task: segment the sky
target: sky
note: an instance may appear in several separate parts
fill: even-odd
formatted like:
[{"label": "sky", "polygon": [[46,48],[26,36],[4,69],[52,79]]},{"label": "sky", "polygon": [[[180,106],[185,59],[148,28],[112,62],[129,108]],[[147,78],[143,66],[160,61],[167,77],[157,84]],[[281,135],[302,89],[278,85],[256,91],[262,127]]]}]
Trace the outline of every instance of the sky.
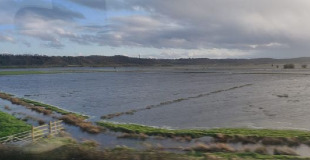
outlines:
[{"label": "sky", "polygon": [[310,57],[310,0],[304,0],[182,0],[0,0],[0,53],[19,54],[36,54],[52,56],[76,56],[99,55],[109,56],[118,55],[147,58],[212,58],[216,59],[225,58],[281,58]]}]

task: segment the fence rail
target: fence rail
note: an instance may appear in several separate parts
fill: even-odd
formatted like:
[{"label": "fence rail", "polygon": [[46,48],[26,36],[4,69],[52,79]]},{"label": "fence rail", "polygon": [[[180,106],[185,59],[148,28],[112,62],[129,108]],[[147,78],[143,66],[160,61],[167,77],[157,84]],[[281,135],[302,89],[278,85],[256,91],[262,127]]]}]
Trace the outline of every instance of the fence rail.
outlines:
[{"label": "fence rail", "polygon": [[35,127],[33,125],[31,131],[27,131],[0,138],[0,143],[2,144],[15,143],[22,144],[31,142],[35,142],[50,135],[53,136],[54,136],[60,133],[64,129],[63,125],[62,120],[58,120],[60,121],[50,122],[47,124]]}]

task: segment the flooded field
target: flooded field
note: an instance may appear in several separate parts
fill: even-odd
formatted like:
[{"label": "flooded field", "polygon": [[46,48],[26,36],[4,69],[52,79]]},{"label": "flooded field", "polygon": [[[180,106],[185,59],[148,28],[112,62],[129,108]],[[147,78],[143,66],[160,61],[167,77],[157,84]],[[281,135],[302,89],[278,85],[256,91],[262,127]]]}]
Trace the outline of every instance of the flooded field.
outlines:
[{"label": "flooded field", "polygon": [[[36,70],[39,74],[13,75],[0,75],[0,91],[12,94],[18,97],[29,99],[58,107],[70,111],[89,116],[88,121],[97,122],[103,119],[109,121],[124,123],[133,123],[171,129],[198,129],[221,128],[252,128],[287,129],[310,130],[309,126],[306,120],[310,118],[309,100],[310,92],[310,70],[296,70],[218,69],[206,69],[158,68],[50,68],[48,69],[8,69],[3,71],[12,72],[20,71],[25,72]],[[227,146],[236,151],[267,152],[264,154],[273,154],[277,149],[289,151],[304,158],[310,156],[308,142],[300,141],[295,145],[281,144],[274,140],[266,144],[263,140],[248,143],[240,139],[236,141],[227,141],[223,144],[218,144],[218,138],[210,136],[186,139],[179,137],[146,136],[146,139],[125,137],[129,134],[106,130],[97,134],[92,134],[82,131],[79,127],[64,123],[65,130],[74,138],[80,141],[88,139],[96,141],[101,147],[110,148],[123,145],[137,149],[144,149],[150,147],[161,148],[167,151],[178,152],[183,152],[202,144],[212,146]],[[0,98],[0,110],[6,112],[35,126],[59,119],[62,115],[57,112],[47,116],[30,110],[23,106],[12,103]]]},{"label": "flooded field", "polygon": [[0,76],[0,90],[15,95],[53,105],[90,116],[92,121],[97,121],[104,115],[135,110],[135,114],[126,114],[110,119],[111,121],[136,123],[140,124],[172,128],[195,128],[236,127],[294,129],[304,129],[309,130],[310,126],[305,119],[310,119],[309,99],[310,93],[310,75],[306,72],[297,71],[251,70],[175,70],[171,69],[161,70],[141,70],[134,68],[125,69],[105,68],[97,68],[103,72],[23,75]]}]

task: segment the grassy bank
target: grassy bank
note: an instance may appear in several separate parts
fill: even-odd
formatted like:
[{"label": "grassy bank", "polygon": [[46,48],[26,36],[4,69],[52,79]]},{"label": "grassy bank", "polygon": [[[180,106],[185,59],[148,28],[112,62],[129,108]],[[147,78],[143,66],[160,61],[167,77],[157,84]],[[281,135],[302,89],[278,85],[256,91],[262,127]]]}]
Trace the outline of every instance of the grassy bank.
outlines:
[{"label": "grassy bank", "polygon": [[21,75],[36,74],[54,74],[59,73],[61,72],[53,71],[2,71],[1,70],[0,75]]},{"label": "grassy bank", "polygon": [[77,113],[72,112],[64,110],[55,106],[54,106],[47,104],[46,104],[32,100],[27,99],[23,98],[20,98],[20,100],[29,104],[31,104],[35,106],[37,106],[44,107],[44,108],[58,113],[64,115],[72,114],[78,117],[84,118],[85,119],[89,118],[88,116],[79,114]]},{"label": "grassy bank", "polygon": [[24,70],[20,71],[0,71],[0,76],[18,75],[25,75],[42,74],[56,74],[73,73],[84,73],[101,72],[114,72],[112,71],[95,70],[55,70],[43,71],[27,70]]},{"label": "grassy bank", "polygon": [[[39,102],[36,101],[23,98],[19,98],[14,96],[14,95],[2,92],[0,92],[0,98],[7,100],[13,103],[14,104],[21,105],[29,108],[30,109],[34,110],[41,113],[45,113],[47,114],[51,112],[47,112],[50,111],[52,111],[63,115],[72,114],[73,114],[76,116],[81,117],[85,119],[89,117],[84,115],[83,115],[64,110],[55,106],[50,105]],[[46,111],[47,109],[48,111]]]},{"label": "grassy bank", "polygon": [[26,123],[23,121],[17,119],[13,116],[11,115],[0,111],[0,137],[3,137],[18,133],[25,131],[27,131],[31,129],[31,126]]},{"label": "grassy bank", "polygon": [[131,160],[131,159],[140,160],[197,160],[202,158],[196,155],[179,154],[173,153],[154,150],[144,151],[140,151],[125,147],[118,147],[111,149],[101,149],[97,148],[97,144],[92,141],[85,141],[80,143],[73,139],[69,138],[54,138],[50,139],[45,139],[33,144],[26,146],[20,147],[0,146],[0,159],[7,160],[57,160],[66,160],[70,159],[79,160],[122,160],[126,159]]},{"label": "grassy bank", "polygon": [[0,147],[0,159],[28,160],[39,160],[43,159],[48,160],[65,160],[69,159],[82,160],[122,160],[126,159],[131,160],[131,159],[140,160],[220,160],[231,159],[246,160],[265,159],[290,160],[305,160],[310,158],[303,158],[296,156],[274,155],[264,155],[250,152],[230,153],[216,152],[212,153],[208,152],[196,152],[178,153],[174,153],[156,149],[151,148],[143,150],[136,150],[131,148],[125,147],[118,147],[110,149],[101,149],[97,148],[97,144],[92,141],[85,141],[81,143],[76,142],[74,139],[66,138],[53,138],[40,141],[37,143],[22,147],[14,147],[4,146]]},{"label": "grassy bank", "polygon": [[197,157],[201,157],[204,156],[208,159],[212,159],[219,160],[227,159],[232,160],[230,159],[251,160],[310,160],[310,158],[304,158],[296,156],[278,155],[264,155],[250,152],[234,153],[227,153],[220,152],[216,153],[206,153],[208,154],[202,153],[195,153],[191,155],[197,155]]},{"label": "grassy bank", "polygon": [[94,72],[96,71],[79,70],[81,71],[77,70],[68,70],[56,71],[50,70],[52,71],[39,71],[29,70],[26,70],[22,71],[0,71],[0,76],[13,75],[24,75],[41,74],[54,74],[71,73],[81,73]]},{"label": "grassy bank", "polygon": [[94,72],[96,71],[88,71],[84,70],[86,71],[71,70],[55,71],[36,71],[30,70],[27,70],[23,71],[0,71],[0,76],[13,75],[25,75],[42,74],[54,74],[71,73],[81,73]]},{"label": "grassy bank", "polygon": [[97,122],[98,125],[105,127],[113,131],[131,133],[141,133],[152,136],[163,136],[167,137],[182,136],[189,136],[193,138],[198,138],[206,136],[216,137],[223,136],[236,136],[234,135],[250,137],[264,138],[268,137],[277,138],[295,138],[303,140],[310,140],[310,131],[288,130],[282,130],[260,129],[256,129],[234,128],[230,128],[208,129],[187,129],[173,130],[146,126],[134,124],[122,124],[109,122],[105,121]]},{"label": "grassy bank", "polygon": [[63,120],[65,123],[77,126],[84,131],[89,133],[96,134],[97,134],[105,130],[102,127],[95,125],[91,122],[84,121],[89,117],[84,115],[83,115],[64,110],[54,106],[23,98],[18,98],[10,94],[0,92],[0,98],[7,100],[14,104],[19,105],[25,106],[26,108],[37,112],[46,115],[50,115],[54,112],[61,114],[62,116],[56,118]]}]

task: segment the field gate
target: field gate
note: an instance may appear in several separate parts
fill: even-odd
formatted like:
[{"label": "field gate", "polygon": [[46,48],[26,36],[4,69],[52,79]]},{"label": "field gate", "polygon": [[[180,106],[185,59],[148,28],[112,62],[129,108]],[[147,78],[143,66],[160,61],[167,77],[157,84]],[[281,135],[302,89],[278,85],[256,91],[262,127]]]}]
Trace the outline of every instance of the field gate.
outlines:
[{"label": "field gate", "polygon": [[31,131],[27,131],[4,137],[1,137],[0,139],[0,143],[3,144],[14,143],[18,144],[22,144],[31,142],[35,142],[39,140],[40,139],[50,136],[54,136],[60,133],[64,128],[62,122],[62,120],[57,120],[59,121],[50,122],[47,124],[35,127],[33,125]]}]

